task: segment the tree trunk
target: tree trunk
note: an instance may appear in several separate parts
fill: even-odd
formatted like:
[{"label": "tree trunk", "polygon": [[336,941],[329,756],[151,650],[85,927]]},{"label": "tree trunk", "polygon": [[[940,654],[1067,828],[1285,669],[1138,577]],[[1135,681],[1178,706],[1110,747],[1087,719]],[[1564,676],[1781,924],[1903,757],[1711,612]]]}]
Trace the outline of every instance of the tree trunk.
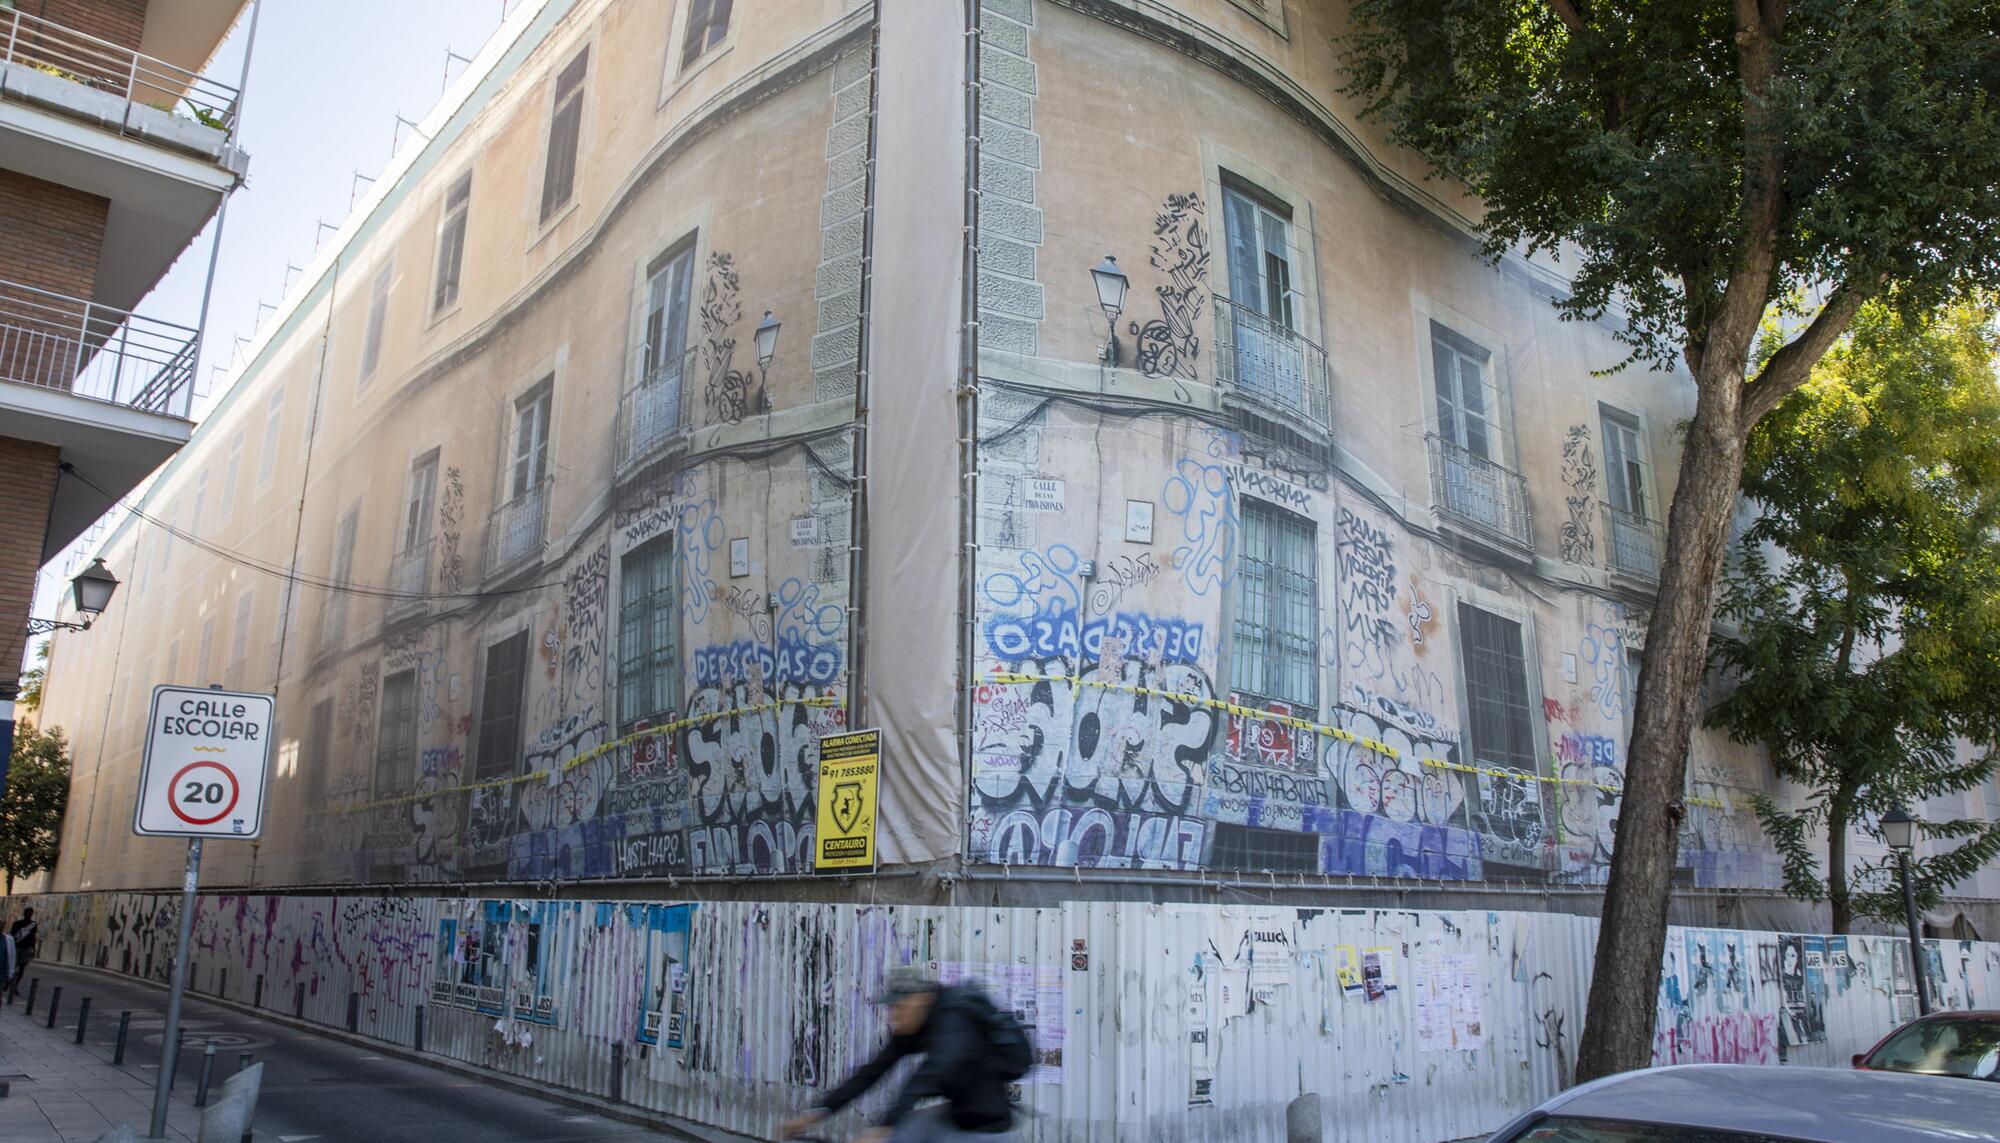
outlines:
[{"label": "tree trunk", "polygon": [[1657,996],[1665,942],[1672,870],[1683,816],[1687,754],[1697,715],[1723,558],[1744,458],[1744,431],[1738,426],[1743,356],[1725,345],[1711,347],[1697,371],[1698,396],[1695,416],[1688,431],[1671,511],[1656,611],[1648,627],[1612,862],[1597,946],[1587,1017],[1579,1048],[1578,1083],[1651,1064]]},{"label": "tree trunk", "polygon": [[1831,933],[1843,935],[1849,934],[1852,916],[1847,861],[1847,829],[1852,817],[1853,793],[1837,789],[1829,804],[1827,825],[1828,845],[1827,889],[1831,912]]}]

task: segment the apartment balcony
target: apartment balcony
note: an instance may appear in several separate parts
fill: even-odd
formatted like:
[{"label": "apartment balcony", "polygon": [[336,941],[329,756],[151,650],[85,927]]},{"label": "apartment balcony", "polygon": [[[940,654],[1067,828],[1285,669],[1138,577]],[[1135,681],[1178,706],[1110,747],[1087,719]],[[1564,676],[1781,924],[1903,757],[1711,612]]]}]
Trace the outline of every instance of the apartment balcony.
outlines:
[{"label": "apartment balcony", "polygon": [[536,561],[544,552],[547,540],[547,514],[551,481],[545,479],[521,494],[495,508],[489,518],[486,540],[485,573],[489,581]]},{"label": "apartment balcony", "polygon": [[1434,510],[1444,522],[1456,525],[1477,537],[1523,556],[1532,556],[1533,542],[1526,484],[1521,475],[1433,433],[1427,435]]},{"label": "apartment balcony", "polygon": [[51,511],[43,558],[51,557],[188,440],[198,337],[195,329],[0,279],[0,410],[9,436],[51,444],[88,480],[60,481]]},{"label": "apartment balcony", "polygon": [[1327,355],[1321,347],[1275,320],[1217,294],[1215,298],[1217,382],[1226,400],[1279,424],[1325,439],[1332,433],[1332,397]]},{"label": "apartment balcony", "polygon": [[234,142],[238,90],[198,73],[240,7],[241,0],[152,0],[144,39],[179,62],[111,42],[23,10],[26,4],[0,8],[0,167],[109,200],[92,301],[118,309],[135,306],[212,216],[247,164]]},{"label": "apartment balcony", "polygon": [[685,357],[657,368],[621,397],[615,445],[615,468],[621,476],[667,452],[672,445],[687,439],[681,431],[686,423],[684,397]]},{"label": "apartment balcony", "polygon": [[413,548],[396,554],[393,558],[390,569],[389,586],[394,595],[389,599],[386,610],[387,621],[394,622],[426,614],[428,610],[434,542],[427,541]]},{"label": "apartment balcony", "polygon": [[1604,503],[1602,509],[1607,565],[1612,573],[1652,584],[1658,581],[1664,547],[1664,527],[1660,522]]}]

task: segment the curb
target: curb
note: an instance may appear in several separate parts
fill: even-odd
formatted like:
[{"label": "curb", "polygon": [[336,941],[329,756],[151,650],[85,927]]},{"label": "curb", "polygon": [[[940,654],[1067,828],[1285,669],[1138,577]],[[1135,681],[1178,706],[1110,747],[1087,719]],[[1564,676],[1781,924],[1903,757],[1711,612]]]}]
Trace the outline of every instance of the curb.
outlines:
[{"label": "curb", "polygon": [[[364,1047],[375,1053],[491,1085],[521,1095],[575,1108],[614,1120],[659,1131],[685,1143],[758,1143],[757,1139],[699,1125],[633,1105],[612,1102],[601,1097],[564,1088],[547,1086],[476,1065],[426,1052],[420,1053],[403,1045],[346,1031],[189,989],[185,993],[191,999],[278,1025],[357,1047]],[[48,967],[85,972],[163,992],[167,989],[156,982],[93,966],[58,963]]]}]

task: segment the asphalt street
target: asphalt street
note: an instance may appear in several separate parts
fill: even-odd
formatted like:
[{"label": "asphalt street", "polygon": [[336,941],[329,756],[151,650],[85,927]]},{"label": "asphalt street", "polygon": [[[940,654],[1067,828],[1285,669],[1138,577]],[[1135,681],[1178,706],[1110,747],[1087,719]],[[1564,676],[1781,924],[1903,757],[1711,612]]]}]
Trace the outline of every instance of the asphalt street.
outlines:
[{"label": "asphalt street", "polygon": [[[187,1039],[178,1069],[176,1102],[192,1099],[207,1039],[216,1039],[215,1086],[238,1068],[237,1052],[247,1049],[267,1066],[254,1125],[259,1143],[373,1143],[404,1140],[551,1143],[679,1138],[481,1083],[447,1071],[373,1053],[365,1048],[214,1006],[190,994],[182,1006]],[[41,978],[40,1001],[34,1020],[38,1032],[52,987],[64,988],[58,1028],[45,1034],[67,1045],[72,1039],[77,1007],[83,996],[93,1001],[86,1045],[94,1045],[109,1063],[121,1010],[133,1012],[124,1070],[150,1086],[158,1064],[166,1001],[166,992],[111,975],[36,963],[28,974]],[[22,1002],[0,1009],[0,1020],[22,1020]],[[133,1124],[143,1136],[146,1123]]]}]

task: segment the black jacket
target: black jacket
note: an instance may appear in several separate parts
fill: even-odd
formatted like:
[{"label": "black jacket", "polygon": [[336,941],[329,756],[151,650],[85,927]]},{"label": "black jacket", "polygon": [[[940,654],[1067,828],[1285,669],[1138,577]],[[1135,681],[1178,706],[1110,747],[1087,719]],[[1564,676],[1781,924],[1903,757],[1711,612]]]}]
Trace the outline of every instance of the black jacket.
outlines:
[{"label": "black jacket", "polygon": [[38,922],[24,918],[19,920],[10,928],[10,935],[16,939],[18,955],[24,959],[35,954],[37,949]]},{"label": "black jacket", "polygon": [[886,1126],[900,1122],[920,1099],[943,1097],[950,1105],[953,1125],[964,1131],[999,1133],[1011,1127],[1012,1117],[1007,1088],[988,1065],[989,1046],[979,1018],[961,988],[944,988],[938,995],[924,1026],[915,1035],[893,1036],[881,1051],[820,1103],[830,1115],[858,1098],[907,1055],[922,1053],[925,1059],[908,1079],[882,1122]]}]

